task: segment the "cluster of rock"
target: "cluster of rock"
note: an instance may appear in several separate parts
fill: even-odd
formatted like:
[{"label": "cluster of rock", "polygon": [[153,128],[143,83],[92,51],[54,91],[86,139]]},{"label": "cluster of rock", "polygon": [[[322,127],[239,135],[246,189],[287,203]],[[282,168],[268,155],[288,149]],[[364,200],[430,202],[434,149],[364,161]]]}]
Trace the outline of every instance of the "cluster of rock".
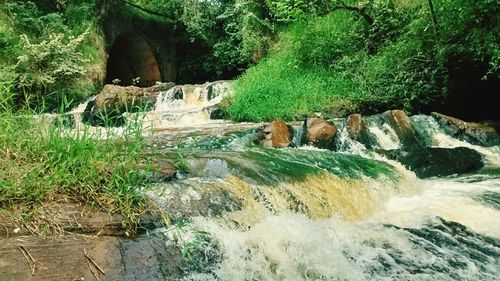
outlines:
[{"label": "cluster of rock", "polygon": [[83,121],[92,125],[102,126],[103,125],[115,125],[119,126],[123,125],[123,121],[122,114],[125,112],[132,112],[142,110],[147,111],[151,109],[154,105],[158,96],[162,91],[166,91],[176,86],[174,83],[162,83],[151,87],[145,88],[130,86],[125,87],[111,84],[105,85],[101,92],[96,96],[94,100],[90,102],[84,112]]},{"label": "cluster of rock", "polygon": [[[302,135],[300,139],[300,145],[310,145],[325,149],[334,149],[334,141],[337,131],[335,124],[328,122],[322,118],[306,118],[303,125]],[[294,131],[292,126],[286,124],[285,122],[277,120],[272,122],[269,124],[258,128],[256,141],[265,147],[282,148],[294,146],[293,139]]]},{"label": "cluster of rock", "polygon": [[[464,147],[450,148],[428,147],[416,131],[410,118],[401,110],[391,110],[378,115],[369,117],[387,125],[393,129],[401,145],[398,149],[391,150],[375,149],[376,152],[390,159],[397,160],[422,178],[437,176],[444,176],[453,174],[470,172],[482,168],[484,164],[481,155],[475,150]],[[298,145],[310,145],[320,148],[334,150],[338,131],[335,124],[322,118],[307,118],[303,124],[299,140],[294,143],[293,138],[294,132],[292,127],[281,121],[274,121],[267,125],[259,128],[256,141],[266,147],[283,148]],[[431,114],[447,133],[456,138],[467,141],[473,144],[485,146],[500,145],[500,139],[497,130],[489,124],[477,123],[470,123],[451,117],[437,113]],[[367,127],[367,123],[360,114],[353,114],[346,119],[345,124],[349,138],[364,144],[366,148],[371,149],[377,148]]]},{"label": "cluster of rock", "polygon": [[[335,140],[338,130],[335,124],[319,117],[305,119],[301,130],[300,139],[298,145],[309,145],[324,149],[334,150],[335,146]],[[257,141],[262,145],[266,147],[282,148],[294,146],[293,139],[294,131],[293,127],[282,121],[276,120],[258,129]],[[409,117],[402,110],[391,110],[380,115],[381,122],[386,122],[393,128],[401,142],[406,145],[412,145],[419,142],[418,138]],[[346,120],[347,131],[350,138],[364,144],[367,148],[371,147],[373,142],[367,128],[367,124],[360,114],[355,114],[349,116]]]},{"label": "cluster of rock", "polygon": [[[145,88],[133,86],[105,85],[99,94],[96,95],[81,112],[73,112],[82,115],[83,123],[95,126],[121,126],[125,123],[124,113],[145,112],[153,110],[157,102],[160,95],[168,91],[172,99],[200,105],[204,102],[212,102],[206,106],[211,106],[211,117],[217,119],[226,117],[224,111],[219,109],[219,104],[222,100],[222,98],[233,95],[233,90],[230,81],[216,81],[198,85],[177,85],[173,83],[160,83],[154,86]],[[71,124],[65,121],[64,125]]]}]

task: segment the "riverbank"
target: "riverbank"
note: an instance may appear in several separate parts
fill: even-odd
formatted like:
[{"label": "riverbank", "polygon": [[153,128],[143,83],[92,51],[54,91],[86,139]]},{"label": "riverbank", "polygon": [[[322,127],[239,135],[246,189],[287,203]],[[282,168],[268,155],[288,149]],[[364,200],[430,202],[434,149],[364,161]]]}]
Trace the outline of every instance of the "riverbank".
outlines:
[{"label": "riverbank", "polygon": [[[16,216],[5,211],[0,214],[0,280],[156,280],[160,280],[166,277],[166,271],[170,263],[166,264],[161,261],[170,254],[166,248],[162,247],[162,241],[152,236],[144,236],[147,232],[163,226],[162,218],[157,215],[143,215],[138,225],[135,239],[130,239],[130,230],[127,226],[126,221],[122,216],[101,211],[97,208],[72,202],[50,202],[42,204],[41,209],[35,217],[21,223]],[[51,234],[45,233],[49,237],[41,235],[43,225],[51,230]]]},{"label": "riverbank", "polygon": [[65,136],[62,128],[55,126],[47,126],[32,117],[5,112],[0,115],[0,197],[0,212],[12,215],[18,226],[29,225],[33,232],[42,236],[58,234],[57,220],[45,206],[57,202],[71,202],[88,205],[112,213],[117,213],[122,216],[124,225],[132,236],[141,216],[152,207],[139,192],[148,184],[147,175],[155,169],[144,156],[141,135],[135,135],[132,128],[126,129],[119,139],[101,140],[94,138],[84,130],[72,136]]},{"label": "riverbank", "polygon": [[[0,230],[2,236],[0,276],[15,280],[62,280],[81,277],[90,280],[123,280],[230,280],[260,276],[265,279],[297,278],[304,280],[320,276],[350,280],[376,280],[388,277],[405,278],[416,276],[416,270],[424,270],[424,276],[456,277],[464,275],[489,281],[496,274],[494,256],[500,253],[500,230],[492,222],[500,218],[497,202],[499,153],[498,138],[483,139],[479,125],[460,122],[439,124],[440,116],[407,116],[396,110],[377,115],[310,123],[335,126],[337,133],[326,147],[335,151],[315,147],[316,142],[301,144],[301,135],[313,128],[306,123],[288,123],[290,147],[278,149],[262,147],[258,132],[271,133],[263,124],[238,123],[216,120],[201,122],[202,116],[198,125],[158,128],[141,133],[142,153],[157,163],[176,158],[180,169],[172,181],[157,181],[135,191],[147,201],[155,202],[155,207],[168,213],[173,224],[168,228],[159,216],[147,218],[138,213],[136,238],[130,239],[126,217],[110,214],[98,204],[95,209],[70,200],[69,194],[53,203],[41,200],[26,221],[20,221],[26,228],[31,220],[42,228],[50,218],[60,231],[30,231],[21,225],[7,225],[6,231]],[[408,148],[412,141],[451,152],[458,147],[465,147],[481,155],[485,168],[475,167],[463,175],[450,174],[423,180],[397,160],[389,160],[378,152]],[[354,118],[364,125],[363,133],[369,137],[359,139],[350,133],[355,126]],[[119,138],[96,139],[110,151]],[[180,104],[178,108],[168,109],[182,117],[193,109]],[[454,167],[462,161],[431,162]],[[453,134],[443,128],[452,128],[453,123],[458,130]],[[78,130],[65,127],[65,134]],[[27,252],[35,261],[35,272],[32,276],[33,263]],[[474,140],[490,146],[470,144]],[[47,239],[29,233],[49,235]],[[433,259],[437,264],[420,262]],[[454,240],[465,241],[466,248]],[[22,209],[15,217],[23,218]]]}]

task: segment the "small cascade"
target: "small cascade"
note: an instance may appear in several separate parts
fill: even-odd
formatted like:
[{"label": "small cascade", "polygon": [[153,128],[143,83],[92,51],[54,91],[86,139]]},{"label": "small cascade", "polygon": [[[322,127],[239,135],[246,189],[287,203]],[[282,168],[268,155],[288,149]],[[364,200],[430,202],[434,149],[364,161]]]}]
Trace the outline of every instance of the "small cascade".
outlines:
[{"label": "small cascade", "polygon": [[[166,235],[167,244],[191,255],[192,263],[177,280],[458,280],[496,280],[500,272],[500,229],[497,222],[500,218],[499,198],[500,190],[500,163],[495,160],[500,155],[498,146],[486,148],[469,144],[446,135],[432,117],[415,116],[411,119],[421,146],[450,148],[464,146],[476,150],[486,157],[496,173],[482,170],[474,174],[442,178],[420,179],[396,160],[387,160],[378,150],[407,149],[396,129],[378,116],[366,118],[369,146],[351,138],[345,120],[334,120],[338,130],[335,142],[336,152],[301,145],[303,130],[302,123],[293,123],[295,148],[273,149],[256,146],[252,140],[254,129],[208,138],[186,138],[177,144],[185,149],[183,156],[187,170],[179,173],[179,179],[173,182],[160,184],[146,193],[172,215],[174,226],[160,231]],[[174,157],[179,151],[169,151],[167,157]]]},{"label": "small cascade", "polygon": [[293,130],[292,131],[293,133],[292,142],[295,147],[299,147],[302,145],[302,141],[304,137],[305,132],[304,131],[304,125],[302,121],[301,123],[293,124],[292,125]]},{"label": "small cascade", "polygon": [[[254,127],[254,124],[246,123],[236,124],[221,120],[212,120],[211,116],[218,107],[223,98],[233,95],[231,81],[218,81],[197,85],[186,85],[172,86],[168,83],[163,83],[149,88],[123,87],[108,85],[108,92],[104,93],[100,100],[101,104],[108,102],[112,105],[121,98],[133,100],[141,98],[141,106],[147,111],[133,109],[129,112],[117,113],[113,111],[111,117],[102,117],[102,112],[94,112],[99,95],[93,96],[86,101],[80,104],[65,114],[48,114],[37,117],[47,125],[54,124],[63,129],[65,134],[76,135],[83,131],[96,138],[110,138],[119,137],[125,133],[140,128],[145,136],[155,132],[175,132],[180,134],[168,136],[175,143],[175,138],[182,138],[183,134],[190,134],[194,131],[204,130],[211,134],[218,134],[222,131],[229,132]],[[111,121],[104,126],[106,118]],[[154,101],[152,107],[150,101],[153,97]],[[113,125],[114,120],[120,120]]]},{"label": "small cascade", "polygon": [[376,121],[368,119],[368,129],[370,133],[376,140],[376,144],[379,148],[389,150],[393,149],[397,149],[401,147],[401,145],[397,135],[393,128],[388,124],[384,122],[382,125]]},{"label": "small cascade", "polygon": [[358,155],[365,155],[366,150],[367,150],[366,146],[358,141],[353,139],[349,137],[348,129],[346,124],[341,124],[338,130],[337,134],[337,138],[336,145],[337,151],[347,153]]},{"label": "small cascade", "polygon": [[75,107],[67,113],[61,114],[46,114],[35,116],[35,119],[40,120],[44,126],[48,126],[55,125],[59,127],[72,127],[75,131],[79,131],[83,129],[85,125],[83,121],[83,117],[89,105],[95,98],[95,96],[92,96],[84,102]]},{"label": "small cascade", "polygon": [[215,108],[222,100],[225,97],[232,94],[231,85],[227,82],[219,82],[207,83],[200,85],[186,85],[173,87],[167,91],[160,92],[158,96],[154,107],[152,111],[146,113],[143,120],[146,127],[154,128],[177,127],[182,127],[205,124],[212,122],[211,118],[211,114]]},{"label": "small cascade", "polygon": [[72,117],[74,121],[76,130],[79,130],[85,126],[83,120],[83,116],[85,112],[88,108],[90,103],[94,101],[96,96],[92,96],[84,102],[80,104],[71,110],[69,113]]},{"label": "small cascade", "polygon": [[[385,201],[395,194],[410,194],[418,191],[418,183],[410,173],[399,171],[383,162],[346,154],[334,154],[319,150],[294,149],[284,150],[264,150],[248,148],[242,151],[207,152],[185,156],[190,170],[196,177],[161,186],[150,195],[167,210],[179,217],[196,214],[218,214],[224,217],[225,221],[250,226],[258,220],[273,214],[286,214],[291,212],[304,214],[313,219],[328,218],[333,214],[349,220],[357,220],[366,218],[382,208]],[[180,203],[177,198],[183,198]]]},{"label": "small cascade", "polygon": [[495,166],[500,166],[500,146],[484,147],[471,144],[465,141],[459,140],[446,134],[437,122],[432,116],[422,115],[417,115],[412,117],[412,120],[416,130],[419,134],[429,146],[436,147],[452,148],[459,147],[466,147],[475,150],[484,155],[488,165]]}]

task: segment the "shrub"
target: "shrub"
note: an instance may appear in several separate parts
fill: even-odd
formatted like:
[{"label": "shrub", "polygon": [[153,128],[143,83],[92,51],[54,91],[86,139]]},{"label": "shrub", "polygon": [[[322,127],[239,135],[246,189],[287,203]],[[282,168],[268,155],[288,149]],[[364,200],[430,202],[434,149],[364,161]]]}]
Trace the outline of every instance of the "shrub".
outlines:
[{"label": "shrub", "polygon": [[[87,73],[83,65],[88,61],[78,49],[89,32],[87,31],[77,37],[67,36],[61,33],[52,33],[48,35],[48,39],[40,41],[39,43],[32,43],[26,34],[21,35],[21,46],[23,55],[19,56],[15,69],[19,74],[17,84],[24,92],[47,95],[46,91],[51,89],[55,86],[60,86],[64,83],[70,84],[75,82],[74,80]],[[26,96],[26,100],[30,98]]]},{"label": "shrub", "polygon": [[297,51],[296,57],[300,59],[302,67],[318,67],[333,68],[336,64],[338,60],[344,56],[353,56],[357,53],[365,49],[366,32],[365,30],[364,21],[351,11],[340,10],[332,13],[330,15],[306,22],[304,26],[300,25],[295,29],[296,31],[293,37],[293,44]]},{"label": "shrub", "polygon": [[73,101],[66,106],[70,108],[93,93],[102,80],[105,64],[103,37],[97,25],[95,17],[96,2],[92,0],[83,1],[64,1],[57,5],[48,2],[12,1],[0,4],[0,26],[5,25],[9,27],[2,30],[3,35],[0,43],[3,47],[0,52],[0,74],[8,80],[15,79],[16,97],[18,108],[27,105],[37,111],[50,111],[59,110],[62,100]]}]

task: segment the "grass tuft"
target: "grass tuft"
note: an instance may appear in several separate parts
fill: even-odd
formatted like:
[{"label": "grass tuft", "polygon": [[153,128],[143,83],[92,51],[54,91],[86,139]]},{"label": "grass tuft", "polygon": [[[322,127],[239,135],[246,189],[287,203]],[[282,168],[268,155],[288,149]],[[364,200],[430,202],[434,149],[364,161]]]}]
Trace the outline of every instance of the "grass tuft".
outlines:
[{"label": "grass tuft", "polygon": [[144,170],[144,142],[141,136],[140,128],[132,126],[127,127],[122,138],[95,139],[86,129],[70,136],[64,127],[47,126],[45,118],[35,119],[30,111],[23,114],[19,112],[14,113],[9,108],[9,86],[3,85],[0,92],[0,114],[0,209],[22,209],[24,218],[20,221],[29,222],[30,214],[36,213],[37,208],[45,203],[63,200],[87,204],[122,216],[124,226],[129,229],[129,233],[133,233],[142,215],[151,206],[140,191],[148,186],[147,174]]}]

